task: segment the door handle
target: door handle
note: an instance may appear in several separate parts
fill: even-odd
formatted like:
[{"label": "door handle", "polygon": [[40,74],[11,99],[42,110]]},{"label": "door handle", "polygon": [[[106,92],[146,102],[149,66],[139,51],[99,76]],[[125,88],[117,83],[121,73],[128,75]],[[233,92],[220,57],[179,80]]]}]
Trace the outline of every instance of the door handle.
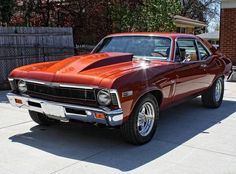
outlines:
[{"label": "door handle", "polygon": [[202,68],[206,68],[208,66],[205,64],[201,64],[200,67]]}]

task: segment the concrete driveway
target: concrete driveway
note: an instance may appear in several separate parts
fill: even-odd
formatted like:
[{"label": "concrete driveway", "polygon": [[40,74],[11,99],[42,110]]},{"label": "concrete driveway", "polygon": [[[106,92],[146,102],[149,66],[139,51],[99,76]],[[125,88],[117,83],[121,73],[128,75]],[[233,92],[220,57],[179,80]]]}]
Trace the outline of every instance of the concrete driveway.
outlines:
[{"label": "concrete driveway", "polygon": [[0,173],[3,174],[47,174],[51,173],[64,174],[89,174],[102,173],[106,174],[113,173],[140,173],[181,174],[201,174],[205,173],[212,174],[236,174],[236,83],[231,83],[227,82],[224,101],[222,105],[219,109],[207,109],[202,107],[199,98],[194,100],[172,108],[162,112],[157,131],[157,133],[151,142],[142,146],[135,146],[124,143],[118,130],[97,127],[83,124],[61,124],[56,126],[46,127],[39,126],[32,122],[26,111],[11,107],[4,96],[7,92],[0,92]]}]

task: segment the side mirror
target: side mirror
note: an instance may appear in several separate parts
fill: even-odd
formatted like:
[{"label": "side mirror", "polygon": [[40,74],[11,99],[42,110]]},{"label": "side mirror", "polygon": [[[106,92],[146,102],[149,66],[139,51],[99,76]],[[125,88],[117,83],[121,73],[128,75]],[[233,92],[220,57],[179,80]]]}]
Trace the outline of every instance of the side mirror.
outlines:
[{"label": "side mirror", "polygon": [[220,49],[219,45],[212,45],[211,50],[212,52],[216,52],[221,50]]},{"label": "side mirror", "polygon": [[219,45],[212,45],[213,48],[217,50],[219,50]]}]

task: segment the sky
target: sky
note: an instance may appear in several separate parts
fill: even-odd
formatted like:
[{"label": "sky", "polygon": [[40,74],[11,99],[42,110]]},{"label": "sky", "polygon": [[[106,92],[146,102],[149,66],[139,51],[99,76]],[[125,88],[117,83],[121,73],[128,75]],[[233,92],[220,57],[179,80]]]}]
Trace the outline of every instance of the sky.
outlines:
[{"label": "sky", "polygon": [[217,19],[214,19],[210,22],[208,26],[208,30],[209,32],[213,32],[216,31],[217,26],[221,25],[220,24],[220,18],[215,18]]},{"label": "sky", "polygon": [[217,7],[219,15],[219,16],[217,16],[213,19],[211,19],[211,21],[208,26],[208,30],[209,32],[213,32],[217,29],[215,28],[220,25],[220,5],[218,3]]}]

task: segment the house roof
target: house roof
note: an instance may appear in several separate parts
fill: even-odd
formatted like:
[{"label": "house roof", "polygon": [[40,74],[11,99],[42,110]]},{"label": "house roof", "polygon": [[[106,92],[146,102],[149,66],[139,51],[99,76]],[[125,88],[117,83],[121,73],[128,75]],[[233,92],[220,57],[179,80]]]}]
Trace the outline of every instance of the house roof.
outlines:
[{"label": "house roof", "polygon": [[205,39],[210,40],[219,40],[219,31],[217,31],[213,32],[205,33],[197,35],[198,36]]},{"label": "house roof", "polygon": [[191,25],[195,27],[205,27],[208,25],[204,22],[192,19],[178,15],[176,15],[175,17],[174,15],[174,20],[176,24]]}]

